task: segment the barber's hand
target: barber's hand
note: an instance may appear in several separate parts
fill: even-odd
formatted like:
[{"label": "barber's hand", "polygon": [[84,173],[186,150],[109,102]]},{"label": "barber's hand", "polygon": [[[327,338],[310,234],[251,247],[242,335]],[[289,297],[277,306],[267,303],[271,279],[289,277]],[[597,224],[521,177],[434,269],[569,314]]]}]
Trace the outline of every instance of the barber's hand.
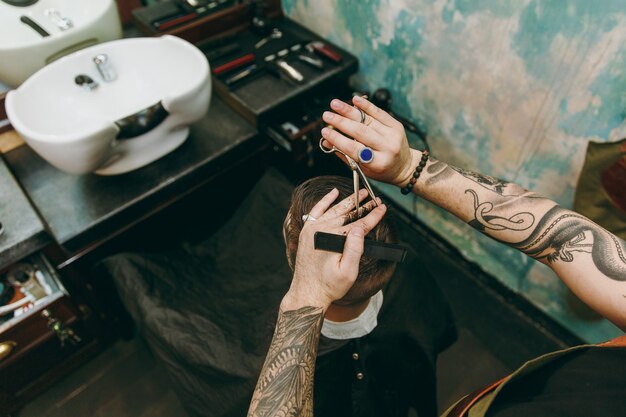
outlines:
[{"label": "barber's hand", "polygon": [[[339,195],[338,189],[333,189],[312,208],[309,215],[315,219],[306,221],[300,234],[292,284],[281,305],[283,311],[294,310],[305,306],[322,307],[326,309],[332,302],[341,298],[347,293],[354,283],[357,277],[359,269],[359,263],[364,247],[364,238],[380,221],[386,212],[386,206],[381,204],[364,217],[350,224],[343,225],[347,215],[354,209],[354,195],[330,207]],[[347,235],[345,246],[342,254],[314,249],[314,234],[318,231]],[[359,199],[363,200],[367,195],[366,190],[360,190]],[[365,207],[375,204],[371,200]]]},{"label": "barber's hand", "polygon": [[[362,110],[366,116],[364,122],[360,124],[361,114],[358,109],[337,99],[332,100],[331,107],[334,112],[326,112],[322,115],[324,121],[336,129],[324,128],[322,132],[325,146],[329,147],[333,145],[358,162],[358,152],[366,145],[374,151],[374,160],[368,164],[359,164],[367,177],[403,187],[408,183],[420,159],[419,153],[409,147],[407,138],[402,124],[387,113],[362,97],[353,97],[354,105]],[[345,160],[342,156],[336,153],[340,157]]]}]

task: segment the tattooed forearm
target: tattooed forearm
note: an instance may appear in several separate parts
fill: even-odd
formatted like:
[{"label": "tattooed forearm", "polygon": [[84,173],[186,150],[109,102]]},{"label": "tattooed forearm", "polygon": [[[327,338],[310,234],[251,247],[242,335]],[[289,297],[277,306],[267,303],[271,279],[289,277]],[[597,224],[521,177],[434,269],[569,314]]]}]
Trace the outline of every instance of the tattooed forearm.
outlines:
[{"label": "tattooed forearm", "polygon": [[525,194],[530,197],[535,194],[513,183],[507,182],[497,178],[448,165],[440,161],[435,161],[427,167],[427,172],[433,176],[426,180],[426,185],[433,185],[439,182],[450,178],[457,173],[486,189],[503,196],[517,196]]},{"label": "tattooed forearm", "polygon": [[591,307],[626,331],[626,310],[624,304],[626,289],[626,242],[581,215],[558,206],[556,202],[514,184],[488,176],[452,167],[431,158],[413,189],[415,193],[458,217],[491,238],[508,245],[548,265],[571,290]]},{"label": "tattooed forearm", "polygon": [[[535,225],[535,216],[529,211],[533,209],[529,202],[516,204],[517,209],[515,213],[507,217],[499,216],[492,213],[494,205],[489,202],[480,202],[477,193],[472,190],[464,191],[473,197],[474,205],[474,219],[468,221],[470,225],[480,231],[489,234],[495,231],[510,231],[517,232],[531,229],[531,234],[523,240],[515,242],[498,239],[522,251],[533,258],[551,263],[559,261],[572,262],[576,253],[590,253],[595,267],[606,276],[616,281],[626,281],[626,242],[616,237],[580,214],[556,206],[547,211]],[[526,206],[528,211],[522,211],[519,206]]]},{"label": "tattooed forearm", "polygon": [[494,177],[466,170],[456,167],[449,167],[456,171],[465,177],[475,182],[485,188],[501,195],[504,195],[506,187],[510,185],[510,183],[504,181]]},{"label": "tattooed forearm", "polygon": [[[489,201],[481,201],[476,191],[468,188],[465,192],[473,197],[474,217],[468,224],[484,233],[491,235],[495,232],[517,232],[528,231],[532,233],[520,241],[513,241],[514,233],[507,233],[508,239],[500,239],[493,237],[522,251],[533,258],[551,263],[559,261],[572,263],[576,253],[590,253],[596,268],[607,277],[619,281],[626,281],[626,243],[605,230],[580,214],[555,206],[541,216],[537,213],[533,214],[533,200],[518,200],[512,207],[508,207],[506,216],[494,214],[494,204]],[[541,219],[536,223],[536,215]]]},{"label": "tattooed forearm", "polygon": [[294,311],[280,312],[274,336],[254,393],[248,415],[250,417],[255,416],[313,416],[313,381],[318,342],[323,319],[323,308],[305,307]]},{"label": "tattooed forearm", "polygon": [[541,218],[533,232],[525,239],[512,245],[536,259],[544,259],[550,262],[562,261],[567,262],[573,262],[576,253],[590,253],[594,264],[598,270],[611,279],[618,281],[626,281],[626,243],[580,214],[556,206],[551,209]]}]

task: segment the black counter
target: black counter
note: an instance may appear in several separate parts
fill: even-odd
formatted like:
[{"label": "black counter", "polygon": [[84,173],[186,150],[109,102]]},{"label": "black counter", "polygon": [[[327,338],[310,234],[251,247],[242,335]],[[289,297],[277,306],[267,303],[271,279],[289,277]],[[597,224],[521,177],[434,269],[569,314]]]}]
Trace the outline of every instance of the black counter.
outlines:
[{"label": "black counter", "polygon": [[[138,221],[174,201],[227,167],[258,151],[267,145],[255,129],[214,95],[208,112],[204,119],[191,126],[191,132],[186,142],[173,152],[141,169],[119,176],[76,175],[68,174],[55,168],[46,162],[27,146],[19,147],[6,154],[5,158],[17,179],[46,223],[53,238],[71,255],[96,242],[118,233],[131,224]],[[38,230],[44,228],[39,222]]]},{"label": "black counter", "polygon": [[0,270],[43,247],[51,241],[43,225],[36,212],[32,207],[2,158],[0,158],[0,221],[4,227],[4,233],[0,235]]}]

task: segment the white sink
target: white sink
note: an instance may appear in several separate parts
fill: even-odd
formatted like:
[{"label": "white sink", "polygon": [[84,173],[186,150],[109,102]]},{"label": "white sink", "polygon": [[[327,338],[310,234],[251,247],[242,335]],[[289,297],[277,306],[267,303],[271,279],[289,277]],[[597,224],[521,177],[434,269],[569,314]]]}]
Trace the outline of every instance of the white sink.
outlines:
[{"label": "white sink", "polygon": [[[103,175],[114,175],[134,170],[159,158],[180,146],[187,138],[190,124],[202,118],[208,109],[211,89],[208,61],[198,48],[179,38],[167,35],[159,38],[135,38],[112,41],[84,49],[66,56],[43,68],[22,84],[19,88],[8,93],[6,100],[7,115],[14,128],[37,153],[57,168],[71,173],[82,174],[92,172]],[[161,110],[156,126],[135,136],[126,132],[122,120],[151,107]],[[106,82],[94,63],[94,57],[103,54],[108,57],[115,80]],[[80,75],[90,77],[98,86],[91,90],[76,84],[75,78]],[[140,123],[146,120],[145,115],[135,119]]]},{"label": "white sink", "polygon": [[[115,0],[38,0],[34,4],[24,7],[9,5],[6,1],[0,0],[0,81],[11,86],[16,87],[39,69],[62,56],[83,48],[103,42],[121,38],[122,34],[120,21]],[[21,20],[31,21],[50,35],[44,37],[33,27],[33,23],[27,24]]]}]

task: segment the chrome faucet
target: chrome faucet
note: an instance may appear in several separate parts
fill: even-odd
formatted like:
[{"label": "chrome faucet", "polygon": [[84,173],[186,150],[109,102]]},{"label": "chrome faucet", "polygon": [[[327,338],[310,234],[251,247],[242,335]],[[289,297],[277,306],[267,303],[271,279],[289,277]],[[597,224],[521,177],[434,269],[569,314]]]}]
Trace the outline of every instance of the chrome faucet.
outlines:
[{"label": "chrome faucet", "polygon": [[74,25],[71,19],[62,15],[59,11],[53,8],[49,8],[44,11],[44,14],[50,18],[53,22],[61,31],[65,31],[71,29]]},{"label": "chrome faucet", "polygon": [[76,76],[74,80],[77,85],[80,86],[89,91],[91,91],[95,89],[100,85],[92,79],[92,78],[87,75],[83,74],[80,74]]},{"label": "chrome faucet", "polygon": [[111,82],[117,80],[117,74],[110,61],[106,54],[100,54],[92,58],[101,76],[105,82]]}]

